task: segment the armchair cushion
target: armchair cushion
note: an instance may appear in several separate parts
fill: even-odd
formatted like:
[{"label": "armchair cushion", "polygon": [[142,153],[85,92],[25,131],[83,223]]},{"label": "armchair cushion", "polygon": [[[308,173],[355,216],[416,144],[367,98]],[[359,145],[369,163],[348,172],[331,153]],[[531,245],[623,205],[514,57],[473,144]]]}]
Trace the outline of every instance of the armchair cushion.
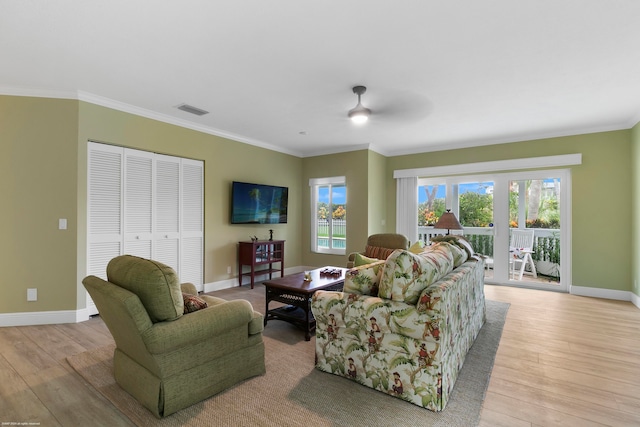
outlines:
[{"label": "armchair cushion", "polygon": [[139,297],[153,323],[177,319],[183,315],[184,309],[184,303],[178,277],[172,268],[159,262],[128,255],[122,255],[111,260],[107,266],[107,273],[108,281],[132,292]]},{"label": "armchair cushion", "polygon": [[426,251],[419,254],[414,254],[406,250],[396,250],[385,262],[379,288],[379,297],[415,305],[421,293],[424,289],[444,276],[453,269],[454,261],[450,251]]},{"label": "armchair cushion", "polygon": [[244,300],[232,300],[209,309],[200,310],[173,322],[163,322],[155,324],[141,335],[148,351],[152,354],[163,354],[224,334],[238,328],[243,328],[248,332],[248,325],[254,318],[253,308],[249,302]]}]

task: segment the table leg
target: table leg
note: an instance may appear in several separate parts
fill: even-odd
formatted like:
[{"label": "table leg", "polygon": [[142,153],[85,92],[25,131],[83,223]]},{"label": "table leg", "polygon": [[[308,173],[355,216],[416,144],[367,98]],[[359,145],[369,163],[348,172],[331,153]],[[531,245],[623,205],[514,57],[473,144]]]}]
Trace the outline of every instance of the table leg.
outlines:
[{"label": "table leg", "polygon": [[309,315],[310,313],[310,303],[308,299],[305,305],[305,325],[306,323],[305,332],[305,339],[306,341],[310,341],[311,336],[310,334],[310,330],[311,328]]},{"label": "table leg", "polygon": [[265,287],[265,307],[264,322],[264,326],[266,326],[267,325],[269,309],[269,300],[270,302],[269,295],[269,288],[267,287]]}]

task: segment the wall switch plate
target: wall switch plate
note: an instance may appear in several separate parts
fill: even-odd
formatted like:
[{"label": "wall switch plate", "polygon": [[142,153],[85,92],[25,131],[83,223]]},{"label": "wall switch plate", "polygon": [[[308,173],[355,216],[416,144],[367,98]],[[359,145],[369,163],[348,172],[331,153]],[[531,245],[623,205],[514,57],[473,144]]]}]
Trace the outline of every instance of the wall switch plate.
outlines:
[{"label": "wall switch plate", "polygon": [[66,230],[67,228],[67,219],[65,218],[60,218],[59,221],[59,230]]},{"label": "wall switch plate", "polygon": [[37,301],[37,288],[28,288],[27,291],[27,301]]}]

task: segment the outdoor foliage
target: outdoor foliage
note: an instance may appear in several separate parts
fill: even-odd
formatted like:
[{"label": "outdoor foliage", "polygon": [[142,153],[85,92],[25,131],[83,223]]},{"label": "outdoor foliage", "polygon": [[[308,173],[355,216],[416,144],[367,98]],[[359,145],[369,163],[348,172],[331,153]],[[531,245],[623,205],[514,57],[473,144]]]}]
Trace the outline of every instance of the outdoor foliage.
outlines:
[{"label": "outdoor foliage", "polygon": [[434,225],[445,211],[445,204],[444,199],[434,199],[432,209],[429,209],[428,202],[421,203],[418,207],[418,226],[430,226]]},{"label": "outdoor foliage", "polygon": [[[331,214],[331,218],[336,219],[346,219],[346,205],[342,204],[340,205],[333,205],[334,209]],[[317,214],[319,219],[329,219],[329,207],[327,203],[323,202],[319,202],[317,205]]]},{"label": "outdoor foliage", "polygon": [[462,225],[466,227],[488,227],[493,221],[493,194],[481,194],[473,192],[465,192],[459,196],[460,205],[459,220]]}]

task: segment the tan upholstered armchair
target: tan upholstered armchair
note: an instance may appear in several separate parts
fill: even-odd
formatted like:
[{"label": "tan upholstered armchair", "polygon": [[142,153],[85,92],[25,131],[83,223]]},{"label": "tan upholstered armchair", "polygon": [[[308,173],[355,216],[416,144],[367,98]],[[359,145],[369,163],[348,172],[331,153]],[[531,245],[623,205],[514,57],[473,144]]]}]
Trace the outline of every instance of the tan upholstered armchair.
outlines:
[{"label": "tan upholstered armchair", "polygon": [[[265,373],[262,315],[254,311],[249,302],[244,300],[227,301],[209,296],[196,297],[196,288],[191,284],[180,285],[175,271],[166,265],[151,260],[125,255],[112,259],[107,266],[107,282],[95,276],[87,276],[83,282],[115,340],[114,371],[116,382],[157,417],[163,417],[207,398],[245,379]],[[189,310],[202,309],[184,314],[185,306]]]},{"label": "tan upholstered armchair", "polygon": [[[370,235],[367,240],[366,246],[364,251],[358,253],[370,258],[385,259],[396,249],[408,249],[409,240],[403,234],[387,233]],[[354,267],[356,252],[349,254],[347,268],[351,268]]]}]

